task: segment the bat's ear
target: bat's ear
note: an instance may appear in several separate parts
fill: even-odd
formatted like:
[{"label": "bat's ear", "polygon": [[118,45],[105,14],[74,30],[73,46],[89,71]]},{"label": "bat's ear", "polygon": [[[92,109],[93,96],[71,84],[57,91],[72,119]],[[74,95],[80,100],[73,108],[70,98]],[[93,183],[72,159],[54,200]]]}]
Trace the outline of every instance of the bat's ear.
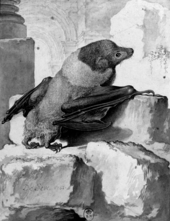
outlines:
[{"label": "bat's ear", "polygon": [[108,60],[105,58],[99,57],[98,59],[97,57],[96,64],[96,69],[102,70],[103,71],[107,69],[109,65],[108,64]]}]

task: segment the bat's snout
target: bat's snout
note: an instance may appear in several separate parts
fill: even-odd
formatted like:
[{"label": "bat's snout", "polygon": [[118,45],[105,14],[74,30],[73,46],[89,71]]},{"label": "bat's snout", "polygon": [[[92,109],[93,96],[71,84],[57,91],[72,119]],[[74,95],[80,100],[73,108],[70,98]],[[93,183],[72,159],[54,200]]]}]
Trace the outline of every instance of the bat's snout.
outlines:
[{"label": "bat's snout", "polygon": [[134,53],[134,49],[132,48],[126,48],[125,52],[126,52],[125,60],[126,59],[127,59],[131,57],[132,57],[132,56]]},{"label": "bat's snout", "polygon": [[130,53],[131,54],[135,53],[134,52],[133,48],[131,48],[129,49]]},{"label": "bat's snout", "polygon": [[129,54],[132,56],[134,52],[134,49],[133,48],[129,48]]}]

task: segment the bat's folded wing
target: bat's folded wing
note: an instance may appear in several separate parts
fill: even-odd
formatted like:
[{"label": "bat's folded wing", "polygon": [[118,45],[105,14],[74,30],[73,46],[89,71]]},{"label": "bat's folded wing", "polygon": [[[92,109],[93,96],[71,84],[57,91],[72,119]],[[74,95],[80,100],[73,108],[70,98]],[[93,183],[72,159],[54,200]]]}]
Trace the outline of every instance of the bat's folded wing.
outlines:
[{"label": "bat's folded wing", "polygon": [[23,111],[23,116],[26,117],[29,112],[30,111],[41,101],[48,88],[49,82],[50,82],[52,78],[50,77],[48,77],[44,79],[43,80],[38,86],[33,89],[29,91],[25,94],[19,99],[15,102],[13,106],[6,112],[6,116],[4,118],[2,122],[2,124],[6,123],[6,122],[11,120],[13,116],[17,114],[22,111]]},{"label": "bat's folded wing", "polygon": [[62,105],[62,111],[66,113],[62,117],[62,119],[57,120],[52,123],[55,125],[60,125],[60,126],[75,130],[85,131],[89,131],[105,129],[111,125],[111,121],[110,123],[102,121],[101,119],[92,121],[92,118],[90,122],[77,121],[80,117],[81,116],[87,114],[92,111],[101,111],[101,109],[114,107],[124,102],[125,101],[130,99],[137,95],[145,93],[150,93],[154,94],[155,93],[151,90],[144,91],[140,92],[136,91],[132,86],[118,87],[112,86],[108,86],[110,87],[99,87],[94,93],[87,97],[77,98],[79,99],[72,100]]}]

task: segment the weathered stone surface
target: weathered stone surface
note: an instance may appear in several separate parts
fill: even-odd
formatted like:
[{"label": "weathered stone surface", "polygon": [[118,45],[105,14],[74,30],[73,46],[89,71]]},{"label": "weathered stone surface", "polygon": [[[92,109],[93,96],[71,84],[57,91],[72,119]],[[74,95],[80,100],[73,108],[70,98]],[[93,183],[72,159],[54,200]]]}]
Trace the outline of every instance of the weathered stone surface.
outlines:
[{"label": "weathered stone surface", "polygon": [[25,147],[8,145],[4,149],[0,151],[0,163],[1,167],[0,178],[0,221],[15,220],[14,218],[19,217],[18,221],[32,221],[36,216],[42,221],[46,216],[48,221],[54,220],[54,212],[57,207],[61,209],[73,209],[80,217],[84,216],[84,209],[88,207],[92,209],[94,213],[94,221],[129,221],[133,220],[142,221],[150,220],[169,221],[170,217],[169,210],[170,204],[169,200],[170,190],[170,179],[169,175],[168,162],[158,157],[141,146],[130,143],[126,144],[121,142],[110,143],[100,142],[90,142],[87,147],[71,148],[64,149],[58,154],[44,148],[37,150],[26,150]]},{"label": "weathered stone surface", "polygon": [[93,202],[93,191],[95,171],[92,167],[88,166],[78,157],[68,154],[62,154],[62,151],[58,154],[46,149],[31,151],[25,149],[25,147],[17,147],[10,145],[4,148],[1,152],[0,161],[1,168],[0,177],[0,184],[1,188],[0,195],[0,220],[8,220],[6,214],[11,215],[16,211],[11,208],[30,207],[50,206],[53,207],[57,206],[74,207],[85,207],[90,206]]},{"label": "weathered stone surface", "polygon": [[[0,55],[1,53],[0,60],[0,100],[1,106],[0,111],[1,121],[5,113],[9,106],[8,103],[11,96],[18,94],[22,94],[26,92],[34,87],[34,43],[33,39],[17,39],[12,40],[0,40]],[[0,148],[2,148],[4,144],[9,143],[8,137],[9,131],[9,123],[4,125],[0,125],[0,141],[1,145]]]},{"label": "weathered stone surface", "polygon": [[117,127],[123,129],[128,129],[132,132],[131,135],[125,138],[120,138],[118,139],[126,142],[130,141],[141,144],[149,150],[153,152],[157,155],[164,158],[170,162],[170,137],[169,135],[170,117],[168,106],[168,101],[166,97],[160,96],[137,96],[127,104],[124,103],[117,112],[121,112],[121,116],[116,117],[116,121],[113,123],[113,127]]},{"label": "weathered stone surface", "polygon": [[169,74],[170,70],[170,42],[169,44],[170,34],[169,30],[170,22],[170,9],[169,11],[170,2],[166,0],[139,0],[129,0],[125,6],[115,15],[111,19],[111,27],[110,29],[111,39],[120,45],[129,47],[129,46],[133,48],[135,53],[132,58],[122,63],[122,65],[117,68],[117,77],[115,81],[115,85],[119,86],[126,85],[133,85],[137,90],[152,89],[157,93],[167,96],[170,100],[170,86],[169,88],[170,76]]},{"label": "weathered stone surface", "polygon": [[169,175],[168,162],[158,157],[151,152],[148,151],[140,145],[132,143],[124,144],[126,143],[119,142],[108,144],[104,142],[99,142],[97,143],[91,143],[87,146],[86,153],[87,164],[91,166],[96,170],[101,182],[100,186],[97,190],[98,192],[95,196],[93,208],[96,213],[98,214],[95,220],[112,220],[121,221],[125,220],[127,221],[136,220],[140,221],[149,220],[162,220],[167,221],[170,219],[169,202],[169,198],[170,190],[169,186],[170,182]]},{"label": "weathered stone surface", "polygon": [[141,144],[146,148],[169,161],[170,161],[170,138],[169,134],[170,122],[170,117],[168,106],[168,101],[166,97],[160,96],[141,95],[139,96],[135,96],[135,98],[125,102],[117,107],[112,108],[109,113],[104,119],[103,121],[112,122],[111,126],[105,130],[92,132],[83,132],[67,130],[63,130],[62,139],[68,140],[68,137],[70,137],[69,142],[69,146],[73,146],[85,144],[91,141],[109,141],[109,142],[118,140],[126,142],[130,142],[129,141]]},{"label": "weathered stone surface", "polygon": [[125,102],[118,111],[121,112],[121,115],[117,117],[115,122],[114,122],[113,126],[118,127],[124,128],[128,128],[133,131],[133,133],[131,137],[132,141],[145,144],[155,142],[165,142],[170,144],[170,137],[164,138],[163,139],[164,133],[164,123],[168,113],[168,101],[166,97],[160,96],[137,96],[132,100],[128,101],[128,106]]}]

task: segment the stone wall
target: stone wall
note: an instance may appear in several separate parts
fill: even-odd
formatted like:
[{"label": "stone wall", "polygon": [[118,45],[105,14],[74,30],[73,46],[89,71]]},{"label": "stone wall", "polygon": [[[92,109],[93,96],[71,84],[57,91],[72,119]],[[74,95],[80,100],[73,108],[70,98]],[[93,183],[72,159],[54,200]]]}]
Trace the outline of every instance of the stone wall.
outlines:
[{"label": "stone wall", "polygon": [[169,70],[170,66],[169,49],[169,9],[170,5],[168,0],[148,0],[144,1],[130,0],[113,1],[107,0],[80,0],[71,0],[49,1],[45,0],[29,1],[25,0],[21,1],[20,10],[25,19],[28,30],[28,36],[34,38],[36,47],[35,54],[35,80],[37,85],[45,76],[54,76],[60,68],[64,59],[73,51],[79,47],[93,41],[105,38],[109,38],[122,46],[133,47],[135,51],[133,58],[123,63],[117,70],[117,78],[114,84],[121,85],[134,85],[138,90],[142,90],[150,88],[154,89],[158,93],[169,97]]},{"label": "stone wall", "polygon": [[170,19],[169,21],[170,12],[168,6],[163,5],[156,2],[154,3],[149,3],[146,1],[142,1],[130,0],[126,5],[117,15],[113,16],[111,20],[111,30],[110,34],[112,35],[111,39],[120,44],[126,46],[131,46],[135,52],[132,58],[128,62],[124,62],[117,70],[117,78],[115,82],[116,85],[125,85],[130,84],[134,86],[139,90],[147,89],[152,88],[156,93],[164,95],[170,98],[170,86],[169,88],[170,78],[169,74],[170,70],[170,59],[169,52],[170,48],[169,39],[170,35],[169,26]]}]

